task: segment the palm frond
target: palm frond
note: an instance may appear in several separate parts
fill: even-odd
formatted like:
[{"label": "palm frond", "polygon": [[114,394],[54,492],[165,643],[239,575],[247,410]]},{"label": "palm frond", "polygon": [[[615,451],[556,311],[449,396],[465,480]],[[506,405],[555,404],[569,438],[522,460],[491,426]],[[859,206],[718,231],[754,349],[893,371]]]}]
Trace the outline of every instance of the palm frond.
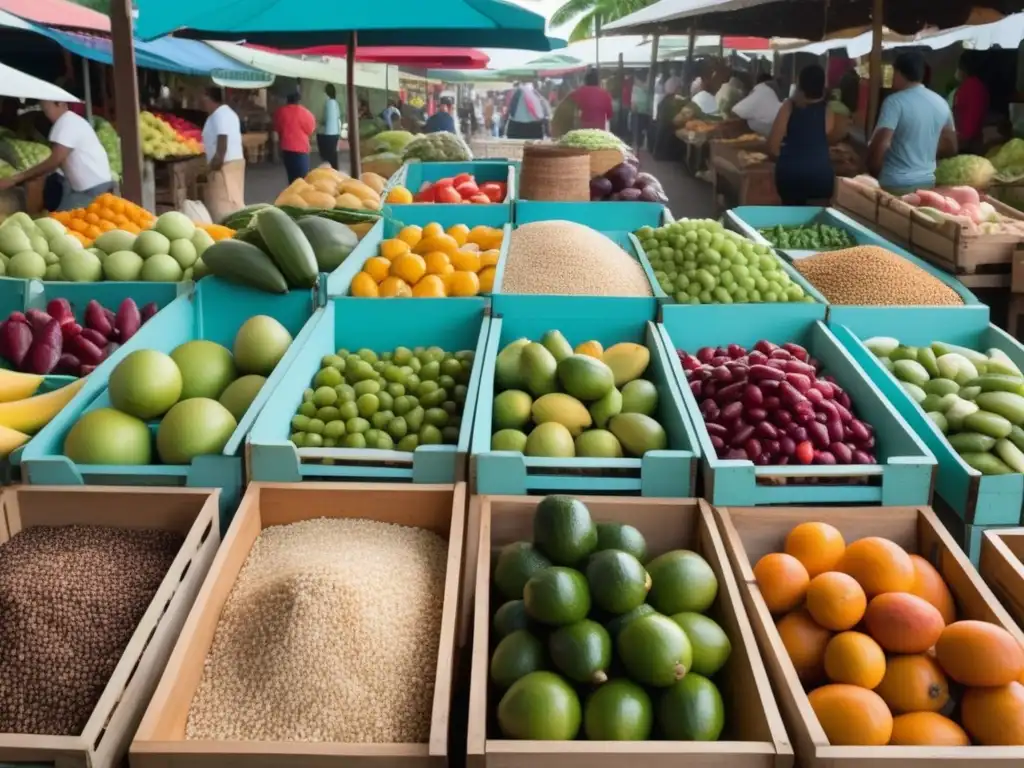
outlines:
[{"label": "palm frond", "polygon": [[569,42],[576,42],[594,37],[596,30],[596,20],[599,13],[595,10],[588,13],[579,19],[569,36]]},{"label": "palm frond", "polygon": [[581,15],[592,11],[600,0],[568,0],[563,5],[558,8],[552,16],[550,22],[552,26],[560,26],[568,23],[574,20]]}]

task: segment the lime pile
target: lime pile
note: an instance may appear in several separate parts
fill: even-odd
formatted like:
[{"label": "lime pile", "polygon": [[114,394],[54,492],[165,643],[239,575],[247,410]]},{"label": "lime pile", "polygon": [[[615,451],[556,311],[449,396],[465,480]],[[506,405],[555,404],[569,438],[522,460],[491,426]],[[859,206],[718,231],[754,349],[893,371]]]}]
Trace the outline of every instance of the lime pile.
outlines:
[{"label": "lime pile", "polygon": [[361,448],[413,452],[419,445],[457,444],[474,357],[473,351],[465,350],[454,353],[433,347],[401,348],[379,354],[369,349],[360,349],[354,353],[344,348],[324,357],[310,387],[304,391],[303,400],[291,422],[291,442],[298,447],[318,448],[323,447]]},{"label": "lime pile", "polygon": [[587,740],[603,741],[663,739],[681,741],[717,741],[724,727],[724,704],[713,678],[726,664],[732,648],[725,630],[704,614],[715,602],[719,585],[711,566],[698,554],[688,550],[672,550],[649,560],[646,540],[638,529],[622,523],[594,523],[584,502],[565,496],[548,496],[539,502],[533,520],[533,542],[519,541],[506,545],[497,556],[493,576],[493,590],[505,600],[493,614],[490,678],[501,694],[496,717],[504,738],[531,740],[574,740],[582,732]]}]

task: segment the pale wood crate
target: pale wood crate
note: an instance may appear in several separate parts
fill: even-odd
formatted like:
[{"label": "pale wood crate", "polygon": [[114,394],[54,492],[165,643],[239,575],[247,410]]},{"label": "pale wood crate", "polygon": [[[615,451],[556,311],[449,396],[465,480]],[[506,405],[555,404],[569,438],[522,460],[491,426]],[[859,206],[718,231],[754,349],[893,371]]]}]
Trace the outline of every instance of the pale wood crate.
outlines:
[{"label": "pale wood crate", "polygon": [[985,766],[1024,766],[1024,747],[987,747],[831,746],[813,711],[754,579],[753,566],[764,554],[782,551],[786,534],[799,522],[826,521],[839,529],[848,543],[867,536],[885,537],[928,560],[940,572],[956,602],[958,619],[984,620],[1002,626],[1024,645],[1024,635],[929,507],[744,507],[720,507],[715,510],[730,560],[795,749],[797,762],[805,768],[965,768],[974,760]]},{"label": "pale wood crate", "polygon": [[184,536],[184,542],[134,632],[82,733],[77,736],[0,734],[0,763],[50,763],[56,768],[112,768],[123,765],[130,743],[220,543],[218,490],[186,488],[138,488],[95,486],[60,487],[23,485],[6,488],[0,498],[0,545],[25,528],[36,526],[90,525],[138,529],[172,530]]},{"label": "pale wood crate", "polygon": [[[971,233],[955,221],[935,222],[909,207],[910,241],[915,253],[953,274],[972,275],[979,272],[1009,272],[1014,253],[1022,246],[1024,235],[1013,233]],[[1004,217],[1024,221],[1024,214],[988,196],[983,196],[983,200],[989,203]]]},{"label": "pale wood crate", "polygon": [[986,531],[982,537],[980,564],[979,569],[981,576],[1019,626],[1024,626],[1024,528],[1018,527],[994,531]]},{"label": "pale wood crate", "polygon": [[710,506],[702,500],[623,497],[580,497],[597,522],[626,522],[645,535],[651,557],[677,548],[698,551],[708,562],[719,580],[718,599],[709,613],[724,628],[732,644],[732,653],[725,667],[716,676],[726,707],[724,741],[712,742],[648,741],[644,742],[536,741],[507,740],[488,732],[488,714],[496,706],[489,683],[492,551],[509,543],[532,538],[532,518],[539,498],[514,496],[482,496],[474,499],[479,515],[477,548],[472,663],[466,764],[472,768],[766,768],[790,768],[794,756],[733,575]]},{"label": "pale wood crate", "polygon": [[847,213],[851,213],[873,225],[878,223],[879,190],[871,189],[855,183],[851,179],[839,178],[836,183],[835,206]]},{"label": "pale wood crate", "polygon": [[[160,682],[131,745],[131,768],[392,768],[432,768],[448,765],[448,735],[455,660],[456,628],[466,506],[466,484],[432,485],[308,483],[251,483],[184,626]],[[371,744],[188,740],[184,736],[188,714],[221,613],[252,546],[264,528],[324,517],[375,520],[434,531],[449,543],[429,742],[419,744]]]}]

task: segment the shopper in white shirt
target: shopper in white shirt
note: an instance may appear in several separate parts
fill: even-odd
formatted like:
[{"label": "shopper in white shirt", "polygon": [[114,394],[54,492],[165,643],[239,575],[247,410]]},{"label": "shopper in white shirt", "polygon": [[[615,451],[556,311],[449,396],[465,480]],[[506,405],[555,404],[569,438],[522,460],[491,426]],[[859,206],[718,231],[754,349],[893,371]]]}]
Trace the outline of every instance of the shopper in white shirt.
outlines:
[{"label": "shopper in white shirt", "polygon": [[781,102],[772,82],[772,76],[767,73],[761,73],[757,79],[757,84],[748,96],[739,102],[733,107],[732,112],[735,116],[746,121],[752,131],[766,137],[770,134],[772,126],[781,106]]},{"label": "shopper in white shirt", "polygon": [[202,133],[208,168],[205,205],[214,221],[219,221],[228,215],[244,207],[245,179],[245,166],[239,117],[224,101],[222,88],[209,87],[202,102],[209,115],[204,125]]},{"label": "shopper in white shirt", "polygon": [[100,195],[113,190],[113,182],[107,155],[91,125],[85,119],[69,110],[66,102],[41,101],[41,109],[52,124],[49,139],[51,146],[51,155],[44,161],[6,179],[0,179],[0,189],[5,189],[35,178],[48,175],[58,170],[62,172],[63,191],[58,209],[64,211],[87,206]]},{"label": "shopper in white shirt", "polygon": [[718,104],[715,97],[721,82],[721,73],[711,64],[706,64],[700,75],[700,89],[692,95],[691,101],[704,115],[713,116],[718,114]]}]

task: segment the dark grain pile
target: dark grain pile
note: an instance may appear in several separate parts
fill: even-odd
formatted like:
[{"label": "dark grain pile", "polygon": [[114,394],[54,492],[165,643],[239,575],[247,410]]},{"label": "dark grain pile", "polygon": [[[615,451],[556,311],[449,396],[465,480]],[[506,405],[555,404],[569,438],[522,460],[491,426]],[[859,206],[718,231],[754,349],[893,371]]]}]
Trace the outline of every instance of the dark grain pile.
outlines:
[{"label": "dark grain pile", "polygon": [[94,526],[40,526],[25,529],[0,548],[0,733],[80,735],[126,646],[184,539],[177,533],[153,530],[131,530]]}]

